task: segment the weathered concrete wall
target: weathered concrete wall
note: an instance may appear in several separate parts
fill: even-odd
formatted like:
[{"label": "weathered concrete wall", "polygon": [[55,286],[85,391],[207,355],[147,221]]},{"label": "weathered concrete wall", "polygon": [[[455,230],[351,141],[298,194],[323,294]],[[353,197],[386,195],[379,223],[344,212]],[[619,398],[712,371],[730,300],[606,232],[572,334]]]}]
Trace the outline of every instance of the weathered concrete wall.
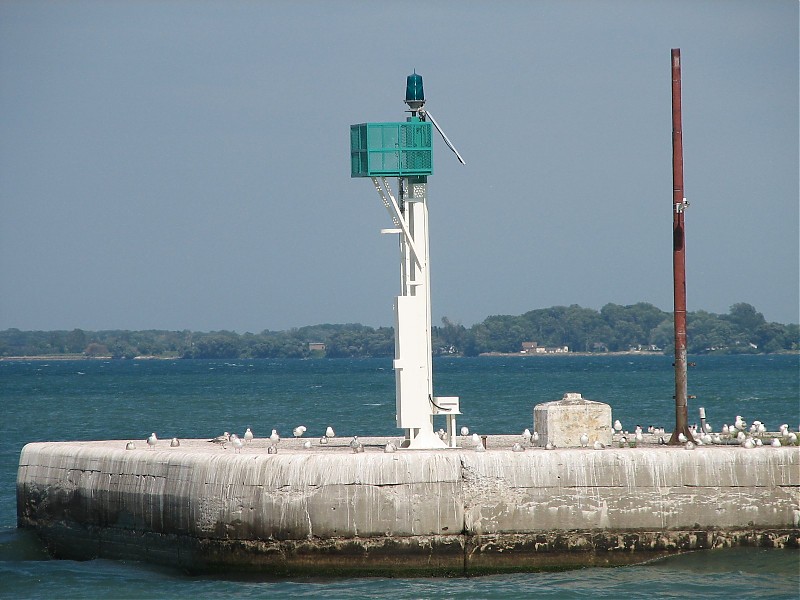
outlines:
[{"label": "weathered concrete wall", "polygon": [[19,527],[35,528],[56,556],[135,558],[197,570],[234,567],[256,569],[272,574],[309,573],[460,573],[617,563],[646,559],[636,551],[659,552],[747,543],[797,547],[800,534],[800,448],[710,447],[688,451],[678,448],[528,450],[522,453],[493,447],[481,454],[467,449],[383,453],[377,445],[358,455],[345,448],[292,448],[283,443],[278,455],[252,445],[239,455],[204,441],[186,441],[178,448],[126,451],[124,442],[36,443],[22,450],[17,483]]}]

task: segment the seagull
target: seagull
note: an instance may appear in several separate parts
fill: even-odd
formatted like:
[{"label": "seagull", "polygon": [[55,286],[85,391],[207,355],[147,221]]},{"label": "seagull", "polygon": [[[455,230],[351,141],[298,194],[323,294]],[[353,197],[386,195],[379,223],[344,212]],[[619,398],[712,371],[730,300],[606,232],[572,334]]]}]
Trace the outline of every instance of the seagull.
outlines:
[{"label": "seagull", "polygon": [[254,436],[249,426],[244,434],[244,439],[246,443],[251,443],[254,438]]},{"label": "seagull", "polygon": [[525,448],[519,443],[517,441],[512,447],[512,451],[515,452],[524,452]]},{"label": "seagull", "polygon": [[481,440],[479,435],[477,433],[473,433],[472,436],[472,443],[477,446],[480,445],[482,446]]},{"label": "seagull", "polygon": [[231,437],[231,441],[234,447],[234,452],[236,453],[240,453],[243,446],[244,445],[242,441],[238,436],[232,435]]},{"label": "seagull", "polygon": [[635,434],[641,434],[642,432],[642,428],[641,426],[637,424],[635,428]]},{"label": "seagull", "polygon": [[737,439],[740,443],[744,441],[745,441],[746,437],[747,437],[743,431],[739,431],[737,434]]},{"label": "seagull", "polygon": [[319,443],[323,445],[328,444],[328,437],[324,435],[320,438]]},{"label": "seagull", "polygon": [[390,442],[388,443],[387,443],[384,449],[385,454],[386,453],[392,453],[396,452],[397,448],[395,444],[391,442]]},{"label": "seagull", "polygon": [[644,438],[642,433],[643,432],[640,431],[636,432],[634,438],[635,436],[636,443],[640,443],[643,442]]},{"label": "seagull", "polygon": [[622,428],[621,422],[619,420],[615,420],[613,427],[616,432],[621,432]]},{"label": "seagull", "polygon": [[270,446],[269,446],[267,450],[268,454],[277,454],[278,451],[276,446],[274,445]]},{"label": "seagull", "polygon": [[302,435],[306,432],[306,427],[302,425],[298,426],[293,429],[293,435],[298,438],[303,436]]},{"label": "seagull", "polygon": [[755,440],[755,444],[758,448],[759,447],[763,446],[763,442],[760,438],[756,438]]},{"label": "seagull", "polygon": [[523,431],[522,436],[524,441],[529,442],[530,442],[532,436],[530,430],[527,428]]},{"label": "seagull", "polygon": [[306,440],[303,444],[303,446],[305,449],[309,449],[312,447],[312,443],[310,440]]},{"label": "seagull", "polygon": [[726,424],[724,424],[722,428],[722,433],[726,435],[729,434],[729,426]]},{"label": "seagull", "polygon": [[797,436],[794,432],[790,432],[788,438],[789,442],[791,445],[795,445],[797,441]]},{"label": "seagull", "polygon": [[772,447],[781,447],[781,443],[779,439],[777,438],[773,438],[771,444]]},{"label": "seagull", "polygon": [[760,434],[762,434],[766,432],[766,425],[760,422],[759,423],[757,428],[757,432]]},{"label": "seagull", "polygon": [[147,443],[150,448],[150,449],[154,449],[156,445],[158,440],[155,432],[153,432],[147,439]]},{"label": "seagull", "polygon": [[335,437],[335,433],[332,427],[330,426],[328,426],[326,430],[325,435],[326,437],[331,438]]},{"label": "seagull", "polygon": [[665,440],[664,436],[660,436],[659,439],[659,444],[662,445],[666,445],[667,443],[666,438]]},{"label": "seagull", "polygon": [[712,437],[712,443],[717,444],[723,443],[722,442],[722,440],[719,434],[714,434]]},{"label": "seagull", "polygon": [[706,433],[711,433],[712,431],[712,426],[708,423],[706,423],[704,428]]},{"label": "seagull", "polygon": [[230,441],[230,433],[226,431],[220,436],[218,436],[208,441],[215,443],[219,443],[223,444],[229,441]]},{"label": "seagull", "polygon": [[693,450],[695,449],[695,445],[693,442],[689,441],[685,444],[684,448],[687,450]]},{"label": "seagull", "polygon": [[440,428],[437,432],[438,437],[443,440],[445,439],[446,435],[446,433],[444,429]]},{"label": "seagull", "polygon": [[538,442],[539,440],[539,433],[536,431],[534,431],[531,438],[531,442],[534,443]]},{"label": "seagull", "polygon": [[350,443],[349,446],[355,450],[362,444],[358,441],[358,437],[354,435],[353,438]]},{"label": "seagull", "polygon": [[605,447],[603,443],[598,440],[596,440],[593,445],[593,448],[596,450],[601,450]]},{"label": "seagull", "polygon": [[170,447],[178,447],[180,446],[180,442],[177,437],[173,437],[170,442]]},{"label": "seagull", "polygon": [[678,441],[682,443],[686,443],[688,440],[687,436],[682,432],[680,432],[678,436]]},{"label": "seagull", "polygon": [[544,448],[547,450],[551,450],[555,448],[555,447],[552,443],[548,441]]},{"label": "seagull", "polygon": [[465,426],[462,426],[460,430],[460,432],[461,436],[465,437],[469,435],[469,428]]},{"label": "seagull", "polygon": [[278,443],[280,441],[280,437],[276,430],[272,428],[272,432],[269,438],[273,443],[274,444]]},{"label": "seagull", "polygon": [[588,446],[589,438],[588,434],[584,432],[584,433],[581,434],[580,438],[580,442],[581,446],[585,448],[586,447]]},{"label": "seagull", "polygon": [[135,450],[136,448],[136,446],[134,442],[133,441],[129,441],[126,445],[126,450]]},{"label": "seagull", "polygon": [[743,430],[746,426],[746,424],[743,420],[741,416],[742,415],[737,415],[735,420],[734,427],[739,430]]},{"label": "seagull", "polygon": [[755,447],[755,442],[754,444],[753,439],[748,437],[742,444],[743,448],[751,449]]}]

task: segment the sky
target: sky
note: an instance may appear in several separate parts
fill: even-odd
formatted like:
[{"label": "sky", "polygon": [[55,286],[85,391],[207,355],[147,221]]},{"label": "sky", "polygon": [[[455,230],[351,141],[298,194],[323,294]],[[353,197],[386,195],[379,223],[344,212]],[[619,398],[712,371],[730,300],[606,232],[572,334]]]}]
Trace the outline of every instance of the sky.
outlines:
[{"label": "sky", "polygon": [[396,237],[379,233],[392,224],[369,178],[350,178],[349,126],[365,122],[404,121],[406,76],[415,71],[423,76],[427,106],[467,162],[462,166],[438,138],[428,196],[433,322],[446,318],[468,327],[491,316],[575,303],[588,308],[644,302],[672,311],[671,48],[681,49],[686,225],[687,308],[725,314],[734,303],[749,302],[771,322],[799,322],[798,3],[794,0],[330,1],[0,1],[0,330],[143,329],[256,332],[324,323],[394,324],[392,305],[401,285]]}]

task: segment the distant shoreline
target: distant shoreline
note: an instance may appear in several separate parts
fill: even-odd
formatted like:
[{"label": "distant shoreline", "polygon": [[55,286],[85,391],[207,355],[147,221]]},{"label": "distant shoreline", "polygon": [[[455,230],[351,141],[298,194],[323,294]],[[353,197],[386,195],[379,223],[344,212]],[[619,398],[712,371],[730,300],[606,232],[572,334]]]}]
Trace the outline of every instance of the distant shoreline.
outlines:
[{"label": "distant shoreline", "polygon": [[[0,362],[7,361],[68,361],[115,360],[185,360],[178,356],[165,356],[143,355],[130,358],[122,358],[116,359],[110,356],[89,356],[74,354],[59,354],[57,355],[10,356],[0,357]],[[550,353],[480,353],[478,357],[510,357],[515,358],[538,357],[564,357],[593,356],[597,357],[606,356],[673,356],[662,352],[644,351],[610,351],[608,352],[572,352]],[[771,353],[773,355],[799,355],[800,351],[785,350],[781,352]],[[240,358],[221,358],[217,360],[248,360]],[[458,355],[441,355],[451,358],[465,358]],[[765,356],[770,354],[760,353]],[[734,357],[737,354],[729,354]]]},{"label": "distant shoreline", "polygon": [[616,356],[645,355],[668,356],[662,352],[654,351],[608,351],[606,352],[551,352],[529,353],[515,352],[517,353],[505,353],[491,352],[478,354],[483,357],[538,357],[561,356]]},{"label": "distant shoreline", "polygon": [[117,359],[111,356],[88,356],[80,354],[55,354],[51,355],[15,356],[6,356],[0,357],[0,361],[69,361],[98,360],[178,360],[182,357],[174,356],[162,356],[146,355],[136,356],[131,359],[127,359],[123,358]]}]

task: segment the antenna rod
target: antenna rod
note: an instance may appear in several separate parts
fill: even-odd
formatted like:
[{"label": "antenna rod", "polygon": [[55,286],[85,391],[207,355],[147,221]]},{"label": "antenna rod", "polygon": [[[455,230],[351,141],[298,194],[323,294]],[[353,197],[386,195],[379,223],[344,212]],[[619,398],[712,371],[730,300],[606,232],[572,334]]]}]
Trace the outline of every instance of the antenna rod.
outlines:
[{"label": "antenna rod", "polygon": [[436,121],[433,116],[429,111],[425,110],[424,113],[430,120],[431,122],[440,134],[448,147],[452,150],[461,164],[464,165],[466,164],[464,160],[458,151],[449,139]]},{"label": "antenna rod", "polygon": [[681,432],[689,441],[694,439],[688,427],[687,386],[686,303],[684,211],[687,205],[684,194],[681,92],[681,74],[680,49],[671,49],[672,95],[672,155],[673,177],[673,264],[674,290],[675,372],[675,405],[676,423],[669,444],[680,444],[679,436]]}]

